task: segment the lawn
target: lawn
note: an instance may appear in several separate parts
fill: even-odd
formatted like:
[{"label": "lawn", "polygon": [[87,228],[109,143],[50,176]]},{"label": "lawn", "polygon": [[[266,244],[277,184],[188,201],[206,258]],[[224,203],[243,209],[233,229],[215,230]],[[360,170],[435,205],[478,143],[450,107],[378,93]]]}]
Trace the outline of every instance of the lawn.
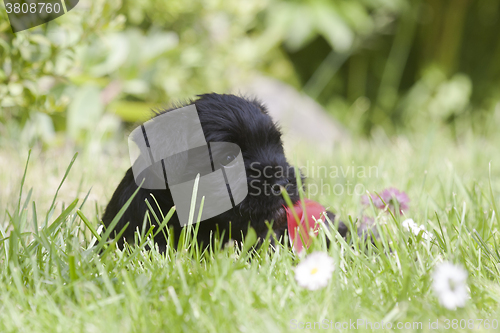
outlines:
[{"label": "lawn", "polygon": [[[325,251],[333,259],[334,270],[326,287],[316,290],[300,287],[296,280],[294,268],[305,259],[283,246],[273,250],[267,245],[253,251],[250,237],[242,247],[224,246],[216,241],[208,251],[201,251],[188,235],[178,248],[169,247],[165,254],[145,250],[147,235],[138,236],[138,245],[121,251],[95,233],[107,201],[128,166],[126,142],[77,148],[69,146],[44,151],[39,148],[30,149],[17,145],[4,146],[0,151],[0,210],[0,332],[288,332],[316,324],[316,330],[336,331],[343,325],[343,331],[402,331],[430,331],[439,324],[439,331],[497,332],[500,315],[500,221],[496,208],[500,203],[500,156],[497,144],[500,138],[487,139],[466,132],[457,140],[451,140],[444,130],[434,129],[419,134],[389,138],[377,132],[368,140],[354,139],[327,152],[299,149],[288,154],[292,163],[308,167],[311,198],[330,208],[349,224],[353,235],[345,241],[334,233],[331,246],[326,248],[323,231],[308,251]],[[466,269],[468,297],[463,307],[452,310],[442,306],[433,287],[433,273],[445,260]],[[361,194],[378,192],[393,186],[409,195],[409,208],[401,215],[361,204]],[[357,236],[355,229],[364,218],[374,218],[380,237],[372,244]],[[401,223],[409,217],[433,235],[429,239],[406,230]]]}]

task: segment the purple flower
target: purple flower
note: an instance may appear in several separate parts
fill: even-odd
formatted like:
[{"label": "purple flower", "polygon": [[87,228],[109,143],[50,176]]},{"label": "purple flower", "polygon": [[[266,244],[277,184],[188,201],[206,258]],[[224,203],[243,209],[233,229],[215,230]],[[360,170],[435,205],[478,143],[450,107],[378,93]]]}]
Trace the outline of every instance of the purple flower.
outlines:
[{"label": "purple flower", "polygon": [[[393,212],[395,211],[395,204],[397,201],[400,210],[400,214],[402,214],[403,210],[407,210],[409,206],[408,205],[410,200],[407,194],[395,188],[391,187],[383,190],[380,194],[380,198],[377,194],[370,194],[371,199],[373,202],[374,206],[380,209],[384,209],[386,203]],[[360,199],[364,205],[369,206],[370,202],[369,196],[365,195]]]}]

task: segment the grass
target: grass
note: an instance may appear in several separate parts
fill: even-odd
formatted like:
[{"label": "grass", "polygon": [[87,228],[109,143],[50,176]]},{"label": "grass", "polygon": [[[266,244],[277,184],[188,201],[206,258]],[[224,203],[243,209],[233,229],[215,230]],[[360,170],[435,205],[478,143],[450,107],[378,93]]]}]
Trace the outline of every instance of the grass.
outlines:
[{"label": "grass", "polygon": [[[264,246],[257,251],[228,246],[224,248],[216,240],[210,250],[202,252],[187,234],[178,249],[169,246],[164,256],[154,250],[146,251],[148,231],[138,237],[138,244],[120,252],[97,233],[100,215],[128,163],[123,149],[113,153],[105,150],[90,153],[84,149],[69,169],[74,150],[70,147],[57,154],[34,149],[25,171],[28,150],[3,149],[0,154],[2,189],[0,207],[5,213],[0,221],[0,332],[279,332],[294,331],[291,320],[316,323],[325,319],[335,322],[363,319],[372,322],[423,322],[423,331],[428,331],[429,321],[440,321],[440,331],[470,331],[443,329],[445,319],[500,319],[500,220],[496,211],[500,194],[500,157],[495,142],[465,134],[460,142],[449,142],[440,130],[431,130],[424,134],[390,139],[377,132],[370,141],[354,141],[337,148],[333,153],[318,154],[302,148],[290,154],[290,159],[301,166],[312,160],[317,165],[342,167],[344,171],[334,177],[311,177],[309,184],[342,184],[345,192],[339,195],[323,192],[312,197],[336,212],[354,228],[363,215],[376,217],[381,235],[375,247],[355,237],[343,241],[337,234],[331,247],[327,250],[322,233],[310,250],[327,251],[334,259],[336,268],[327,287],[317,291],[309,291],[296,285],[293,269],[301,260],[291,250],[279,247],[275,252]],[[453,311],[441,307],[431,288],[431,275],[436,264],[444,260],[460,263],[467,269],[471,297],[464,308]],[[393,216],[361,205],[359,194],[347,192],[348,183],[363,185],[364,190],[379,191],[386,187],[394,186],[408,193],[411,200],[407,216]],[[437,237],[429,242],[404,231],[400,223],[406,218],[413,218],[417,224],[423,224]],[[346,172],[347,166],[376,167],[378,171],[370,176]],[[359,327],[356,331],[372,331]],[[483,328],[474,331],[492,332]],[[420,331],[412,328],[404,332]]]}]

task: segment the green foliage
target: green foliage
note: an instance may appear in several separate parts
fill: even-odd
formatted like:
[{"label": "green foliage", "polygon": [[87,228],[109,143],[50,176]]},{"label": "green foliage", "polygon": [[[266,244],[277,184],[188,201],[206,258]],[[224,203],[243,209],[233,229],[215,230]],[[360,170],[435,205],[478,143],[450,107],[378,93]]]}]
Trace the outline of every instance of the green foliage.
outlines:
[{"label": "green foliage", "polygon": [[15,132],[27,127],[29,136],[28,140],[41,138],[48,139],[53,137],[54,131],[61,128],[58,118],[64,115],[74,96],[78,94],[78,86],[68,80],[79,70],[77,66],[82,61],[78,56],[79,49],[87,45],[90,39],[98,34],[119,29],[123,22],[123,17],[115,14],[121,3],[117,0],[109,1],[99,0],[90,2],[83,1],[79,4],[80,10],[74,10],[52,22],[32,29],[14,34],[10,27],[6,12],[2,3],[0,10],[0,122],[9,125],[2,129],[4,139],[10,135],[17,136]]},{"label": "green foliage", "polygon": [[58,131],[66,131],[75,141],[87,140],[89,131],[107,113],[113,113],[130,122],[148,119],[150,108],[184,100],[206,92],[224,92],[259,71],[291,83],[317,100],[354,132],[369,134],[375,127],[382,127],[389,133],[410,129],[419,130],[430,122],[447,126],[457,135],[467,128],[489,132],[495,127],[488,121],[499,104],[500,45],[496,33],[500,28],[500,3],[494,0],[460,1],[456,4],[443,0],[306,0],[288,1],[278,0],[236,1],[128,0],[98,1],[82,0],[74,10],[46,25],[16,34],[11,32],[5,11],[0,9],[0,116],[2,137],[23,137],[30,142],[34,140],[53,141]]},{"label": "green foliage", "polygon": [[[75,9],[53,23],[22,33],[12,34],[6,20],[2,20],[0,39],[6,51],[0,54],[0,62],[4,63],[5,75],[0,77],[0,93],[4,92],[1,106],[3,123],[10,122],[6,131],[15,132],[14,126],[34,128],[25,123],[30,119],[39,125],[41,118],[46,119],[43,123],[51,124],[51,119],[57,129],[66,130],[74,140],[84,139],[89,130],[95,126],[104,110],[112,111],[130,122],[148,118],[150,106],[158,106],[192,97],[197,94],[213,91],[222,92],[235,83],[236,75],[246,75],[260,60],[262,54],[245,34],[253,27],[255,15],[264,8],[266,1],[248,2],[244,1],[232,2],[213,1],[207,3],[176,1],[125,1],[121,7],[119,2],[81,2]],[[22,57],[28,48],[32,50],[30,58]],[[17,64],[17,71],[10,71],[10,63]],[[44,132],[54,132],[51,127]],[[33,88],[27,90],[23,85]],[[40,135],[47,138],[50,134]]]},{"label": "green foliage", "polygon": [[[448,125],[457,137],[471,127],[477,134],[492,133],[499,124],[491,125],[491,119],[500,105],[500,43],[495,33],[500,29],[500,2],[491,0],[449,2],[445,0],[409,0],[405,1],[335,1],[328,5],[333,7],[348,3],[350,10],[336,9],[337,13],[361,13],[355,21],[367,23],[364,29],[350,27],[355,33],[349,48],[342,49],[325,33],[314,34],[309,44],[298,49],[293,44],[287,48],[287,53],[295,67],[305,91],[326,106],[337,117],[357,132],[368,133],[375,127],[382,127],[389,133],[408,130],[420,130],[429,124]],[[303,9],[304,20],[312,22],[315,18],[311,11]],[[348,23],[350,15],[344,15],[343,20]],[[314,31],[314,25],[309,24],[309,31]],[[294,2],[285,6],[298,6]],[[301,32],[299,36],[312,35]],[[364,10],[353,10],[358,6]],[[430,102],[430,108],[425,107]]]},{"label": "green foliage", "polygon": [[[253,37],[246,34],[255,25],[255,16],[264,8],[267,1],[234,1],[230,2],[220,1],[201,2],[197,1],[125,1],[120,11],[127,19],[126,27],[122,32],[106,35],[103,39],[95,40],[84,55],[83,73],[94,78],[101,78],[109,83],[115,82],[117,86],[117,97],[123,101],[111,106],[112,111],[121,115],[131,115],[126,111],[127,101],[142,102],[146,107],[152,104],[163,105],[191,98],[198,94],[215,91],[223,92],[236,83],[257,66],[264,53],[257,46]],[[143,112],[136,112],[135,120],[147,117]]]}]

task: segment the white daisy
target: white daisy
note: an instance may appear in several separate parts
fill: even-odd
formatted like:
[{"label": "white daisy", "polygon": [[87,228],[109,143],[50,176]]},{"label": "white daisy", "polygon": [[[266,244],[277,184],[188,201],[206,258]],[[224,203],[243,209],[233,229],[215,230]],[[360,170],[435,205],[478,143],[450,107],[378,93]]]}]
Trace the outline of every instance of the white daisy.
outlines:
[{"label": "white daisy", "polygon": [[325,287],[332,276],[332,272],[334,271],[334,259],[324,252],[313,252],[302,260],[295,269],[295,277],[299,285],[310,290],[316,290]]},{"label": "white daisy", "polygon": [[427,240],[432,238],[433,235],[427,231],[424,225],[422,225],[418,226],[413,220],[414,219],[406,219],[406,220],[402,222],[402,226],[408,231],[411,231],[416,237],[422,230],[424,231],[422,234],[422,238]]},{"label": "white daisy", "polygon": [[435,270],[433,274],[433,281],[432,286],[439,299],[440,304],[447,308],[447,309],[454,310],[458,307],[463,307],[468,297],[468,289],[466,281],[468,274],[466,270],[461,266],[453,264],[449,262],[442,262]]}]

